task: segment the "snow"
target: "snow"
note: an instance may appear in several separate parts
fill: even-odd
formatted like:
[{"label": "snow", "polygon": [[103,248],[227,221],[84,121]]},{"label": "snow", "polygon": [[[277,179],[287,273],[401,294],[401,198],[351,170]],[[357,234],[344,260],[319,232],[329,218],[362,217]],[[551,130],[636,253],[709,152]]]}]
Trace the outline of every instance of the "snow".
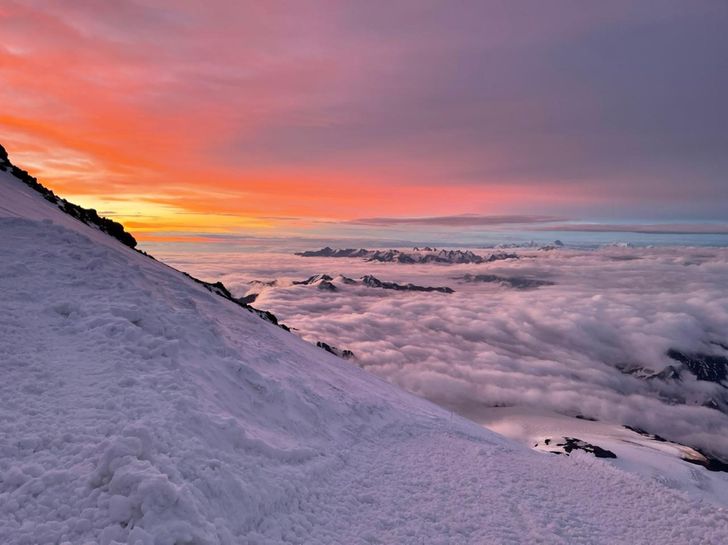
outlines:
[{"label": "snow", "polygon": [[728,508],[728,473],[710,471],[697,465],[685,462],[686,458],[703,458],[700,454],[689,447],[665,440],[657,440],[615,424],[574,418],[547,411],[524,407],[478,409],[468,414],[472,419],[501,434],[541,451],[552,452],[560,450],[553,445],[565,437],[574,437],[613,452],[618,457],[607,462],[621,469],[658,481],[671,488],[684,491],[696,498],[701,498]]},{"label": "snow", "polygon": [[0,173],[0,478],[0,543],[7,544],[297,544],[668,543],[728,543],[728,513],[718,506],[587,455],[565,458],[536,452],[403,391],[242,310],[160,262],[149,259],[55,209],[5,173]]}]

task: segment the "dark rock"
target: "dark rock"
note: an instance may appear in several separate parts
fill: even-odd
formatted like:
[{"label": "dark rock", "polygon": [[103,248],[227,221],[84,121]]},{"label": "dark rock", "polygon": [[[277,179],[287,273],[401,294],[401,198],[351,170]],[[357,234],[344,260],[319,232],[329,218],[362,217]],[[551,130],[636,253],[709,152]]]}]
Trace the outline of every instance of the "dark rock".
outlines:
[{"label": "dark rock", "polygon": [[252,280],[248,282],[248,284],[253,286],[268,287],[272,287],[277,286],[277,280],[264,281],[256,280]]},{"label": "dark rock", "polygon": [[651,369],[630,364],[620,364],[615,367],[625,374],[631,375],[637,378],[648,380],[657,379],[665,381],[678,380],[681,378],[680,371],[677,367],[670,365],[659,371],[656,371]]},{"label": "dark rock", "polygon": [[670,349],[667,353],[668,357],[683,364],[699,380],[719,383],[725,381],[728,376],[728,358],[718,355],[714,355],[699,353],[687,353],[674,349]]},{"label": "dark rock", "polygon": [[355,357],[353,352],[349,350],[341,350],[329,344],[322,341],[317,341],[316,346],[332,354],[345,359],[354,359]]},{"label": "dark rock", "polygon": [[[361,283],[367,287],[403,291],[435,292],[448,293],[455,293],[450,287],[431,287],[419,286],[411,283],[405,284],[399,284],[392,282],[381,281],[372,275],[367,275],[361,278]],[[294,281],[293,285],[314,285],[319,289],[325,291],[337,291],[338,289],[334,283],[334,279],[348,285],[355,285],[359,283],[357,280],[340,275],[336,279],[326,274],[316,274],[302,281]]]},{"label": "dark rock", "polygon": [[326,274],[318,274],[309,277],[305,280],[301,281],[294,281],[293,284],[296,285],[311,285],[317,282],[322,281],[332,281],[333,279],[332,277]]},{"label": "dark rock", "polygon": [[330,353],[335,354],[334,348],[330,345],[329,344],[322,341],[317,341],[316,346]]},{"label": "dark rock", "polygon": [[336,258],[355,257],[363,257],[369,252],[364,249],[333,249],[329,247],[326,247],[320,250],[299,252],[294,255],[305,257],[332,257]]},{"label": "dark rock", "polygon": [[332,292],[337,291],[336,287],[332,282],[327,280],[324,280],[319,283],[317,287],[319,290]]},{"label": "dark rock", "polygon": [[705,467],[707,470],[717,472],[728,472],[728,463],[720,459],[707,455],[703,450],[695,449],[701,456],[701,458],[695,458],[683,457],[682,459],[687,462]]},{"label": "dark rock", "polygon": [[477,274],[473,275],[468,273],[461,277],[457,277],[456,279],[471,283],[479,282],[486,283],[498,283],[516,289],[526,290],[527,289],[533,289],[544,286],[555,285],[551,281],[521,277],[506,277],[489,274]]},{"label": "dark rock", "polygon": [[388,262],[406,264],[423,264],[430,263],[453,264],[474,264],[487,263],[499,260],[510,259],[518,259],[517,254],[499,252],[484,256],[478,255],[468,250],[437,250],[433,248],[416,248],[411,252],[404,252],[396,249],[382,250],[350,249],[333,249],[328,246],[320,250],[299,252],[295,255],[306,257],[331,257],[335,258],[350,257],[364,258],[368,261],[377,262]]},{"label": "dark rock", "polygon": [[[593,454],[598,458],[609,458],[614,459],[618,457],[613,452],[598,446],[590,444],[580,439],[569,437],[564,437],[564,442],[554,444],[558,447],[562,447],[564,452],[568,455],[575,450],[581,450]],[[559,455],[560,451],[550,451]]]},{"label": "dark rock", "polygon": [[415,285],[410,283],[406,284],[399,284],[391,282],[382,281],[372,275],[367,275],[362,278],[362,283],[368,287],[401,291],[435,292],[447,293],[448,294],[454,293],[454,290],[448,287],[428,287]]},{"label": "dark rock", "polygon": [[237,301],[244,305],[249,305],[255,302],[258,297],[259,294],[255,293],[253,293],[239,298],[238,297]]},{"label": "dark rock", "polygon": [[296,285],[316,285],[319,290],[326,291],[337,291],[336,286],[332,283],[333,279],[332,277],[326,274],[317,274],[319,275],[314,275],[305,280],[301,281],[294,281],[293,284]]},{"label": "dark rock", "polygon": [[1,145],[0,146],[0,169],[5,170],[11,167],[11,163],[10,163],[6,149]]},{"label": "dark rock", "polygon": [[668,440],[656,434],[652,434],[640,428],[627,425],[624,425],[623,427],[638,434],[659,442],[666,442]]},{"label": "dark rock", "polygon": [[[699,457],[691,457],[685,456],[681,458],[684,461],[704,467],[710,471],[721,472],[728,472],[728,462],[712,456],[708,454],[702,449],[695,447],[690,447],[699,454]],[[671,442],[659,435],[650,433],[643,429],[634,426],[624,425],[624,428],[628,429],[643,436],[659,442]]]},{"label": "dark rock", "polygon": [[221,281],[213,283],[204,283],[209,290],[214,292],[228,299],[232,299],[231,293]]}]

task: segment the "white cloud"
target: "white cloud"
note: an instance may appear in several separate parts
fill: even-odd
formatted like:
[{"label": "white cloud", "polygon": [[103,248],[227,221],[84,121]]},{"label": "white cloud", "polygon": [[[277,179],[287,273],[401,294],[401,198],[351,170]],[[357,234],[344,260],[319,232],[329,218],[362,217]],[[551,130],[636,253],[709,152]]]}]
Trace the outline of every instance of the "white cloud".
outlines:
[{"label": "white cloud", "polygon": [[[665,248],[605,248],[595,251],[560,250],[553,252],[525,251],[521,260],[479,265],[401,265],[389,263],[369,263],[354,259],[301,258],[285,254],[162,256],[166,261],[203,278],[221,279],[239,296],[249,290],[248,280],[283,279],[282,286],[262,290],[255,306],[272,311],[307,340],[320,340],[355,353],[359,364],[415,393],[464,412],[476,405],[525,404],[632,425],[728,455],[728,416],[699,404],[714,396],[728,397],[728,390],[717,384],[698,381],[685,372],[679,385],[637,378],[623,373],[619,368],[645,368],[657,372],[675,363],[665,355],[671,347],[687,352],[722,352],[709,341],[728,343],[728,249]],[[284,280],[301,280],[315,273],[342,274],[355,278],[370,273],[384,280],[454,288],[455,294],[400,292],[339,284],[337,292],[325,292],[310,286],[294,286]],[[531,290],[516,290],[497,283],[472,283],[454,279],[466,273],[546,279],[556,284]]]}]

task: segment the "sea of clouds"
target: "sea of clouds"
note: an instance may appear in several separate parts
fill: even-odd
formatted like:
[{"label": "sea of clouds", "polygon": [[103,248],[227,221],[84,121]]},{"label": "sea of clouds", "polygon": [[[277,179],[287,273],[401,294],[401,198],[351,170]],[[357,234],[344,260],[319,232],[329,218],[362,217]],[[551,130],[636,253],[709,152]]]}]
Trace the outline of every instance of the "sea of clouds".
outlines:
[{"label": "sea of clouds", "polygon": [[[683,373],[680,381],[643,378],[677,363],[665,355],[670,348],[685,352],[728,355],[728,351],[714,343],[728,344],[728,249],[675,247],[649,248],[605,247],[597,249],[515,250],[522,258],[479,265],[406,265],[368,262],[358,259],[306,258],[284,253],[224,253],[190,254],[156,252],[167,262],[206,280],[222,280],[236,296],[259,293],[255,306],[273,312],[303,338],[354,351],[356,363],[408,390],[467,415],[477,414],[482,407],[525,405],[634,426],[723,455],[728,455],[728,415],[701,405],[709,399],[727,398],[726,387]],[[318,273],[358,278],[369,273],[384,281],[451,287],[455,294],[390,291],[334,281],[337,291],[324,291],[313,285],[292,284]],[[554,284],[531,289],[519,289],[499,282],[477,283],[462,280],[466,273],[546,280]],[[277,286],[250,285],[253,280],[277,281]]]}]

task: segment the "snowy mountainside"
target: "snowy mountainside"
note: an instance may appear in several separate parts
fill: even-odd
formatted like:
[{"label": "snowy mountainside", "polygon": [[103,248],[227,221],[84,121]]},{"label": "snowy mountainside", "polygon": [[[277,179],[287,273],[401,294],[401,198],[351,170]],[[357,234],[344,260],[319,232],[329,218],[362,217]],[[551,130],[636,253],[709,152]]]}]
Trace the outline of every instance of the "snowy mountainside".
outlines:
[{"label": "snowy mountainside", "polygon": [[541,543],[728,543],[728,515],[724,509],[615,468],[586,455],[560,458],[532,451],[405,392],[251,314],[166,265],[150,259],[68,215],[8,173],[0,172],[0,361],[0,543],[9,544],[123,543],[149,545],[202,544]]}]

